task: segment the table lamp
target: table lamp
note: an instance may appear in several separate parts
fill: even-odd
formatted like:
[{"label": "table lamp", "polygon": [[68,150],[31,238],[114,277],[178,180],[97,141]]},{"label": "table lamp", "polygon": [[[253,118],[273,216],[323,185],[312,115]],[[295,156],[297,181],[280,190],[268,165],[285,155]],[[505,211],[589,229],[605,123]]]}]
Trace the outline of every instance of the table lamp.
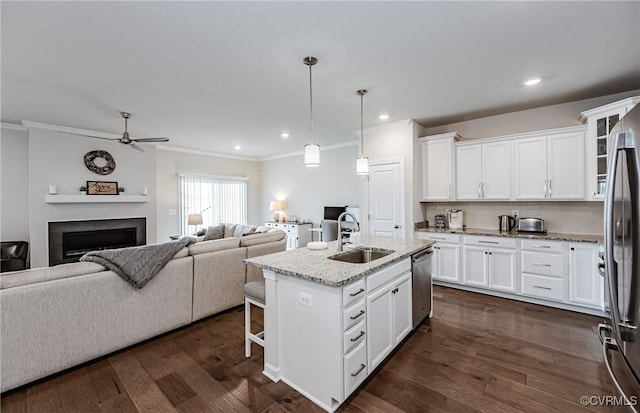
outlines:
[{"label": "table lamp", "polygon": [[203,221],[202,214],[192,214],[188,215],[188,225],[191,226],[196,226],[196,231],[194,231],[194,234],[197,233],[197,227],[198,225],[202,225]]},{"label": "table lamp", "polygon": [[271,201],[270,204],[269,209],[270,211],[274,211],[274,221],[277,222],[280,220],[280,212],[284,211],[285,207],[286,206],[284,201]]}]

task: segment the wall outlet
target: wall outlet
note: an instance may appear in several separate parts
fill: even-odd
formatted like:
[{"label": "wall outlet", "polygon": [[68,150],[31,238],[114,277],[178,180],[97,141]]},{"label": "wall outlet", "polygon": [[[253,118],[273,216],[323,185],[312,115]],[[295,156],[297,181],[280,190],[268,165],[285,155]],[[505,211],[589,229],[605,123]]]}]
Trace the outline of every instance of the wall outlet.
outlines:
[{"label": "wall outlet", "polygon": [[300,304],[301,304],[308,307],[312,307],[312,295],[302,292],[300,292],[299,295],[299,300]]},{"label": "wall outlet", "polygon": [[512,210],[511,214],[514,218],[518,218],[519,216],[519,210]]}]

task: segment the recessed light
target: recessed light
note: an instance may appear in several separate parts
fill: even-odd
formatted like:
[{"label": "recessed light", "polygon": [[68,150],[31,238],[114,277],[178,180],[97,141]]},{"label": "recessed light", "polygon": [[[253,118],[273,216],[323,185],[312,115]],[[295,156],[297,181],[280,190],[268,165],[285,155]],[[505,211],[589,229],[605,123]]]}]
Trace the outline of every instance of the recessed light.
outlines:
[{"label": "recessed light", "polygon": [[279,135],[283,138],[288,138],[290,136],[289,133],[285,132],[283,132]]},{"label": "recessed light", "polygon": [[389,115],[387,114],[382,114],[377,117],[381,120],[387,120],[389,119]]},{"label": "recessed light", "polygon": [[522,82],[526,86],[532,86],[536,85],[540,83],[542,79],[539,77],[536,77],[528,79]]},{"label": "recessed light", "polygon": [[234,148],[236,150],[240,150],[243,148],[239,145],[235,145]]}]

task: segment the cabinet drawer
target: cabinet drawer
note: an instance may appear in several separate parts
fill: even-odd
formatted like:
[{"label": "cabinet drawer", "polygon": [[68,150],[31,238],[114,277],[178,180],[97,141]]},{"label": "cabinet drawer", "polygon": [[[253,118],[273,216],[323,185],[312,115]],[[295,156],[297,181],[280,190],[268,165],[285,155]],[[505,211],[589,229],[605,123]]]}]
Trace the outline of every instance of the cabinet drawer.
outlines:
[{"label": "cabinet drawer", "polygon": [[368,374],[368,369],[366,363],[366,348],[365,343],[361,343],[361,344],[344,357],[344,372],[345,394],[345,400],[364,380]]},{"label": "cabinet drawer", "polygon": [[364,297],[365,295],[365,280],[361,279],[343,287],[343,306],[347,306],[352,303]]},{"label": "cabinet drawer", "polygon": [[564,296],[563,289],[563,279],[555,278],[522,273],[523,286],[522,290],[524,295],[526,295],[538,297],[555,300],[562,301]]},{"label": "cabinet drawer", "polygon": [[522,251],[522,272],[558,277],[564,277],[563,255],[561,254]]},{"label": "cabinet drawer", "polygon": [[471,245],[487,247],[510,248],[517,248],[517,239],[513,238],[501,237],[492,237],[470,236],[465,236],[463,240],[465,245]]},{"label": "cabinet drawer", "polygon": [[397,263],[384,268],[374,274],[369,276],[366,278],[367,286],[367,292],[371,292],[390,281],[399,276],[411,270],[411,262],[409,258],[404,260]]},{"label": "cabinet drawer", "polygon": [[439,242],[459,243],[460,239],[460,235],[456,234],[446,233],[436,233],[416,231],[413,236],[418,239],[432,239]]},{"label": "cabinet drawer", "polygon": [[345,331],[347,330],[359,322],[365,320],[366,304],[366,300],[361,300],[361,301],[344,310],[343,313],[343,327]]},{"label": "cabinet drawer", "polygon": [[522,240],[522,248],[523,250],[552,252],[561,253],[563,252],[563,246],[562,242],[558,241],[532,240]]},{"label": "cabinet drawer", "polygon": [[343,344],[343,349],[344,353],[348,353],[352,349],[360,344],[365,342],[366,336],[366,324],[364,319],[357,324],[353,327],[344,333]]}]

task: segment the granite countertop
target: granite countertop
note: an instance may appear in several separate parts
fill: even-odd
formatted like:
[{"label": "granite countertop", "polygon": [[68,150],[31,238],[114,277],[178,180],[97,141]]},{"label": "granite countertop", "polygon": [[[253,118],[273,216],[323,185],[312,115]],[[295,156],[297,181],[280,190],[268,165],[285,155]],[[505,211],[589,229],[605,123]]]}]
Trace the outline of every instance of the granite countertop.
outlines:
[{"label": "granite countertop", "polygon": [[[328,248],[323,250],[311,250],[307,248],[303,248],[246,259],[245,263],[261,268],[271,270],[277,273],[299,278],[331,286],[340,286],[348,284],[369,274],[379,270],[386,266],[406,258],[414,253],[426,248],[435,242],[431,240],[422,240],[410,238],[402,239],[362,236],[362,246],[394,250],[394,253],[367,263],[357,264],[332,260],[326,258],[337,253],[337,241],[328,242]],[[344,250],[348,251],[347,244]]]},{"label": "granite countertop", "polygon": [[424,227],[415,229],[416,232],[447,233],[466,235],[495,236],[500,237],[507,237],[523,239],[534,239],[559,241],[578,242],[603,243],[604,239],[602,235],[592,234],[580,234],[558,233],[549,232],[545,234],[535,233],[520,233],[516,231],[502,232],[498,230],[474,228],[465,228],[461,230],[452,230],[448,228]]}]

